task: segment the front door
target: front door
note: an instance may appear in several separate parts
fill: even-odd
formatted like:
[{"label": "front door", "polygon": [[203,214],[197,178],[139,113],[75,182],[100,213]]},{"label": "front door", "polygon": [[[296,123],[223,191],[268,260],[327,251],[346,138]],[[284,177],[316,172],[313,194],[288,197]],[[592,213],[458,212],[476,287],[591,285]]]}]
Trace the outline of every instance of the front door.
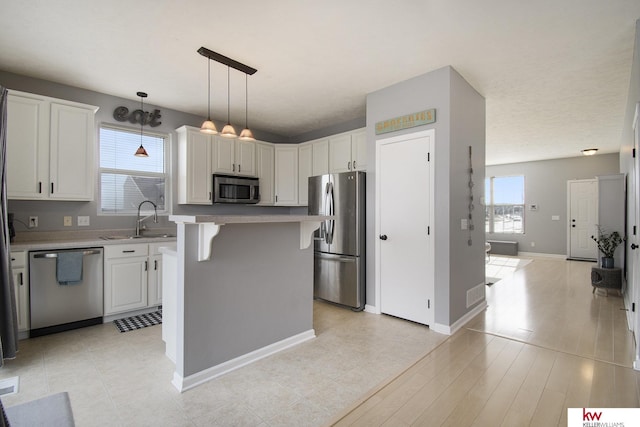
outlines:
[{"label": "front door", "polygon": [[596,225],[598,221],[597,216],[597,204],[598,196],[596,179],[588,179],[584,180],[574,180],[568,181],[568,217],[569,221],[568,244],[568,259],[586,259],[593,260],[597,259],[597,247],[595,241],[590,237],[597,234]]},{"label": "front door", "polygon": [[379,270],[380,306],[381,312],[427,325],[433,323],[434,272],[431,221],[432,186],[429,154],[434,142],[435,130],[413,134],[378,141],[377,147],[377,182],[378,240],[376,246],[379,259]]}]

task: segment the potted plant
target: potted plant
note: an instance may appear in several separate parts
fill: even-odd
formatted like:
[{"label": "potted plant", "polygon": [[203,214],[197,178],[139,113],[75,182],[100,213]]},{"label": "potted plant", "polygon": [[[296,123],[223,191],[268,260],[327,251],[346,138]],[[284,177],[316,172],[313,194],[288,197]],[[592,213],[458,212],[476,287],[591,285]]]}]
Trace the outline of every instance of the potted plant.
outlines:
[{"label": "potted plant", "polygon": [[598,238],[592,235],[591,238],[595,241],[600,252],[604,255],[601,259],[601,268],[614,268],[614,254],[617,247],[623,240],[619,233],[616,231],[606,234],[602,228],[598,226]]}]

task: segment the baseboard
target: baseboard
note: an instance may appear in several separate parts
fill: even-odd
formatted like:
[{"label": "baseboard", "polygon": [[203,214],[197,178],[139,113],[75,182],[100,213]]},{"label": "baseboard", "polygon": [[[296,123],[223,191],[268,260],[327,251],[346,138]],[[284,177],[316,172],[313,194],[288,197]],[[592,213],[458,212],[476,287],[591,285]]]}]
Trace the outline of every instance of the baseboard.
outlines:
[{"label": "baseboard", "polygon": [[311,329],[301,333],[269,345],[261,348],[254,351],[185,377],[180,376],[177,372],[174,372],[172,383],[181,393],[222,375],[289,348],[315,338],[315,330]]},{"label": "baseboard", "polygon": [[122,319],[128,317],[154,312],[158,310],[160,306],[153,306],[142,309],[114,314],[108,315],[103,317],[103,323],[107,323],[111,322],[115,320]]},{"label": "baseboard", "polygon": [[567,258],[566,254],[549,254],[545,253],[527,252],[518,252],[518,256],[531,257],[543,257],[552,258],[565,259]]},{"label": "baseboard", "polygon": [[429,325],[430,329],[435,332],[447,335],[452,335],[464,326],[464,325],[478,314],[486,309],[488,305],[487,306],[486,300],[479,304],[451,325],[447,325],[436,323]]}]

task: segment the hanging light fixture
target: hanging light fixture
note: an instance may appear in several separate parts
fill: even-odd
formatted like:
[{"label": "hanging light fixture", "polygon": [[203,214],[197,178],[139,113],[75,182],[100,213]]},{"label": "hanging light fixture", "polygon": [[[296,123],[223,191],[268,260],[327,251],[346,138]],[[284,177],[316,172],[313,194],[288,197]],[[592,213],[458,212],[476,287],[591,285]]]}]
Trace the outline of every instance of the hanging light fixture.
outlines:
[{"label": "hanging light fixture", "polygon": [[236,131],[230,123],[230,84],[229,86],[230,80],[230,68],[228,65],[228,82],[227,91],[228,99],[227,108],[228,106],[227,124],[224,126],[220,135],[227,138],[236,138],[237,136]]},{"label": "hanging light fixture", "polygon": [[210,65],[211,61],[209,57],[208,62],[208,114],[207,118],[203,123],[201,127],[200,131],[207,134],[217,134],[218,132],[216,127],[214,123],[211,119],[210,108],[210,100],[211,96],[210,83]]},{"label": "hanging light fixture", "polygon": [[248,76],[245,72],[245,128],[241,132],[239,136],[240,140],[250,141],[254,141],[255,139],[251,131],[248,127],[248,82]]},{"label": "hanging light fixture", "polygon": [[585,149],[581,150],[582,154],[586,156],[591,156],[596,154],[598,150],[597,148],[588,148],[590,149]]},{"label": "hanging light fixture", "polygon": [[142,114],[140,116],[140,128],[141,126],[140,135],[140,142],[141,140],[140,146],[135,153],[135,156],[140,157],[148,157],[148,153],[143,146],[142,142],[143,138],[143,127],[145,119],[144,107],[143,100],[148,96],[147,93],[141,92],[137,92],[137,96],[141,97],[141,110]]}]

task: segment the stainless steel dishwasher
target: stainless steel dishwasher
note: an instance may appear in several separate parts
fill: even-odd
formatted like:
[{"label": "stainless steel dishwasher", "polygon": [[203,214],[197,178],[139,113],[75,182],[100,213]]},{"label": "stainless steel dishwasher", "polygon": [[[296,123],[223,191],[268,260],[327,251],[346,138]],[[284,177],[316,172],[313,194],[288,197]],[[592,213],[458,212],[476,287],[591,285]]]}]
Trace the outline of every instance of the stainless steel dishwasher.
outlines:
[{"label": "stainless steel dishwasher", "polygon": [[[103,248],[99,247],[90,248],[44,251],[34,251],[29,253],[30,312],[31,327],[30,336],[34,337],[102,323],[103,313]],[[73,253],[78,254],[75,259],[79,261],[81,256],[80,277],[79,281],[64,283],[57,282],[60,276],[58,271],[60,254]]]}]

